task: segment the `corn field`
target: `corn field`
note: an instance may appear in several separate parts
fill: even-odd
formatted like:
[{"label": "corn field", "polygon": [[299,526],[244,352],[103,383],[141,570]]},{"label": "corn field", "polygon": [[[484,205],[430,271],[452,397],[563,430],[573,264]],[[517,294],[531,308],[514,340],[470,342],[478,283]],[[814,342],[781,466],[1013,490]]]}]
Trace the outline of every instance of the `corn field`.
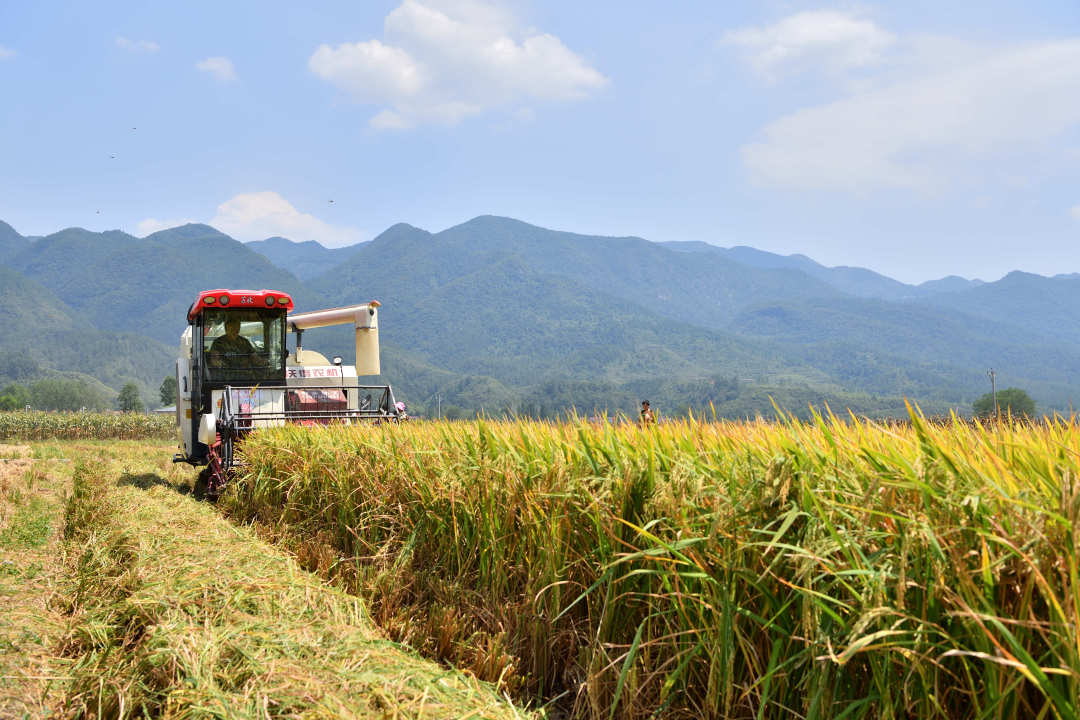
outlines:
[{"label": "corn field", "polygon": [[133,413],[113,414],[89,412],[0,412],[0,440],[13,440],[130,439],[170,439],[176,437],[175,417],[171,415],[148,415]]},{"label": "corn field", "polygon": [[1080,693],[1080,536],[1080,421],[1062,418],[1039,425],[931,423],[914,413],[910,424],[891,426],[825,415],[806,422],[674,422],[642,429],[632,425],[526,422],[427,423],[377,427],[275,428],[253,434],[242,448],[246,464],[221,503],[226,512],[290,541],[302,561],[367,599],[372,616],[394,638],[495,682],[517,698],[579,718],[1018,718],[1077,718]]}]

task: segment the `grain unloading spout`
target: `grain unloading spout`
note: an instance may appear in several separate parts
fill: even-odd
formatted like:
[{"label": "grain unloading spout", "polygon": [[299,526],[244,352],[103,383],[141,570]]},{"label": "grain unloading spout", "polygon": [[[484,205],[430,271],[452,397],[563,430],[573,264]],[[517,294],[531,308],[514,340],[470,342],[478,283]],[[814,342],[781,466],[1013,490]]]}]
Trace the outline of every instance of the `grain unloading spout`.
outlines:
[{"label": "grain unloading spout", "polygon": [[301,347],[300,338],[303,330],[345,324],[353,324],[355,332],[356,372],[358,376],[379,375],[381,371],[378,334],[377,309],[380,305],[376,300],[363,304],[287,315],[287,327],[289,332],[296,332],[298,337],[297,345],[298,351]]}]

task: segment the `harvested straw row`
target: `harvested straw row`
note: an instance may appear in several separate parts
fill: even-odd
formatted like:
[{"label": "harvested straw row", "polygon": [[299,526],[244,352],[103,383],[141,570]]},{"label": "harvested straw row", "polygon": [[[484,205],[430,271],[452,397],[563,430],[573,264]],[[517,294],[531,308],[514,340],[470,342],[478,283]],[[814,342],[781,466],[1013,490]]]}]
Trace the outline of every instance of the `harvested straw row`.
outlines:
[{"label": "harvested straw row", "polygon": [[221,504],[228,512],[290,536],[301,557],[365,595],[375,619],[395,636],[503,683],[525,698],[559,699],[576,717],[830,717],[1077,717],[1080,692],[1080,454],[1080,424],[1062,420],[1040,426],[927,424],[914,414],[910,426],[887,428],[869,422],[819,417],[809,423],[672,423],[657,427],[519,422],[439,423],[371,428],[277,428],[255,433],[243,447],[247,466]]},{"label": "harvested straw row", "polygon": [[58,559],[62,545],[57,519],[61,516],[69,482],[58,465],[31,458],[32,449],[26,446],[0,445],[0,718],[24,718],[28,720],[54,716],[53,711],[63,693],[63,679],[66,675],[68,660],[57,656],[54,650],[66,632],[66,616],[53,600],[64,590],[66,577],[65,567]]},{"label": "harvested straw row", "polygon": [[78,466],[66,517],[67,533],[75,545],[77,589],[72,604],[77,620],[66,651],[75,659],[67,711],[80,717],[247,718],[329,718],[333,717],[424,718],[518,718],[526,716],[482,683],[424,660],[386,639],[372,627],[358,599],[327,587],[246,530],[235,528],[206,506],[176,492],[160,477],[125,475],[118,487],[107,487],[84,466]]}]

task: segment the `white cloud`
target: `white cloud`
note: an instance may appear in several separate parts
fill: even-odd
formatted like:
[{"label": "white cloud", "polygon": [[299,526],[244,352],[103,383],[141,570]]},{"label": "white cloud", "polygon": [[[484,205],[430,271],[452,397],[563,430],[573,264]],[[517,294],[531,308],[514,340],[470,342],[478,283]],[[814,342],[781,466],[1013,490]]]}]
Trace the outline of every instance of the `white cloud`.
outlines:
[{"label": "white cloud", "polygon": [[400,114],[392,110],[386,109],[381,111],[371,118],[369,122],[372,127],[380,130],[385,129],[399,130],[413,128],[413,123]]},{"label": "white cloud", "polygon": [[115,40],[117,47],[137,53],[152,53],[156,52],[161,48],[158,44],[152,41],[144,40],[133,40],[123,36],[117,36]]},{"label": "white cloud", "polygon": [[425,83],[422,68],[402,49],[386,45],[376,39],[369,41],[340,45],[336,50],[322,44],[309,59],[309,68],[318,75],[357,95],[366,95],[380,103],[390,101],[396,97],[415,95],[420,91]]},{"label": "white cloud", "polygon": [[13,57],[16,55],[16,51],[3,45],[0,45],[0,61],[8,59]]},{"label": "white cloud", "polygon": [[280,235],[296,242],[314,240],[327,247],[342,247],[367,240],[366,234],[357,228],[330,224],[309,214],[300,212],[278,193],[271,191],[238,194],[218,206],[215,215],[209,220],[179,219],[172,220],[144,219],[136,225],[136,232],[141,237],[160,231],[192,223],[205,223],[238,240],[246,242]]},{"label": "white cloud", "polygon": [[143,237],[159,231],[197,222],[196,220],[188,219],[164,220],[159,220],[155,218],[148,218],[139,222],[136,227],[136,233],[139,237]]},{"label": "white cloud", "polygon": [[196,64],[197,69],[211,74],[220,82],[227,83],[235,81],[237,77],[233,63],[228,57],[209,57]]},{"label": "white cloud", "polygon": [[496,5],[468,0],[405,0],[384,19],[384,40],[374,39],[336,46],[320,45],[307,62],[311,72],[350,94],[356,100],[383,108],[370,120],[372,127],[402,129],[425,123],[453,124],[493,108],[536,101],[558,102],[582,99],[607,85],[607,79],[553,35],[520,29],[512,17]]},{"label": "white cloud", "polygon": [[967,175],[983,173],[988,160],[1022,157],[1027,167],[1039,164],[1032,156],[1048,148],[1063,132],[1080,124],[1080,38],[1004,50],[985,50],[974,57],[964,52],[965,62],[907,62],[871,83],[868,89],[835,102],[798,110],[764,127],[759,138],[741,148],[743,160],[755,179],[766,184],[803,188],[859,190],[889,187],[936,189]]},{"label": "white cloud", "polygon": [[209,222],[213,227],[241,241],[259,240],[274,236],[282,236],[297,242],[314,240],[327,247],[342,247],[366,240],[366,235],[356,228],[330,224],[309,214],[300,212],[279,194],[271,191],[239,194],[218,206],[216,214]]},{"label": "white cloud", "polygon": [[1070,214],[1075,220],[1080,221],[1080,204],[1077,204],[1070,209]]},{"label": "white cloud", "polygon": [[812,67],[836,72],[875,65],[881,61],[885,52],[895,41],[895,37],[872,22],[849,13],[831,10],[797,12],[769,26],[744,28],[725,33],[721,43],[738,47],[757,71],[771,80],[784,73],[796,73]]}]

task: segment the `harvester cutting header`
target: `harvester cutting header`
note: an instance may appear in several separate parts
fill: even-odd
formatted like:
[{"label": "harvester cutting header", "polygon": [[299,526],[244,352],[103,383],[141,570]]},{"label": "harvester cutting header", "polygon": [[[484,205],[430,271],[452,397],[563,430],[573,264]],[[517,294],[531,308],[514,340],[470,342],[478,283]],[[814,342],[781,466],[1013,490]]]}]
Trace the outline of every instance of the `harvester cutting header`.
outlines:
[{"label": "harvester cutting header", "polygon": [[[173,460],[206,467],[199,479],[209,495],[216,495],[224,485],[234,461],[234,445],[250,430],[288,423],[316,424],[396,421],[401,416],[390,385],[360,385],[358,377],[380,375],[377,302],[294,314],[292,297],[279,291],[219,290],[202,291],[187,312],[188,326],[182,334],[176,368],[178,389],[177,420],[184,449]],[[351,323],[355,331],[356,365],[342,365],[339,356],[331,360],[301,345],[304,330]],[[296,334],[295,352],[287,351],[286,334]]]}]

